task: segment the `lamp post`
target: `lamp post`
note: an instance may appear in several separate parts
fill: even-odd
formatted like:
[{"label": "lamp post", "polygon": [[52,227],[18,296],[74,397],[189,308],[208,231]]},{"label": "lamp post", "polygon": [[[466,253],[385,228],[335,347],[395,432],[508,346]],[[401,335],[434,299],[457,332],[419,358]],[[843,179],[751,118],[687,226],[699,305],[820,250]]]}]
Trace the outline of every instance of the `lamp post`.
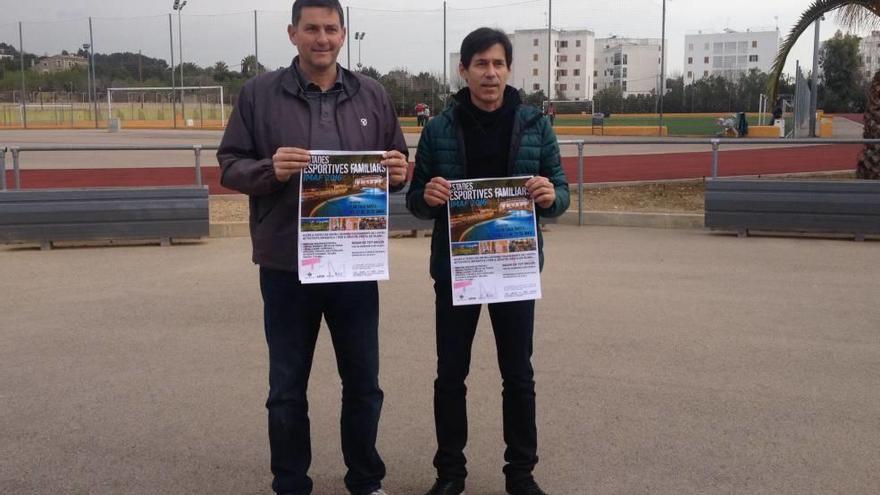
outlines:
[{"label": "lamp post", "polygon": [[184,120],[184,126],[185,124],[185,113],[184,98],[183,67],[182,44],[182,33],[181,12],[187,3],[187,0],[179,1],[181,0],[174,0],[173,7],[178,13],[178,37],[180,74],[179,79],[181,87],[181,109]]},{"label": "lamp post", "polygon": [[91,112],[92,94],[91,69],[91,62],[90,49],[91,45],[88,43],[83,43],[82,48],[86,51],[87,65],[87,90],[88,94],[89,106]]},{"label": "lamp post", "polygon": [[364,38],[365,34],[365,32],[356,32],[355,35],[355,40],[358,41],[358,61],[356,65],[359,71],[362,69],[361,58],[361,42]]}]

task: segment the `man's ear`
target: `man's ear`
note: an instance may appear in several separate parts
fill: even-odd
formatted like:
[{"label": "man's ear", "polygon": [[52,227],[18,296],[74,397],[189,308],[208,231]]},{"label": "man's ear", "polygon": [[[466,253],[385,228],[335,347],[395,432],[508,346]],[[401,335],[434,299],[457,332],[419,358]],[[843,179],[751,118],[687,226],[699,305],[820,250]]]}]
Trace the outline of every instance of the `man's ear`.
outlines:
[{"label": "man's ear", "polygon": [[466,69],[462,63],[459,63],[458,69],[460,77],[466,81],[467,81],[467,77],[465,76],[466,72]]},{"label": "man's ear", "polygon": [[287,28],[288,36],[291,42],[295,47],[296,44],[295,39],[295,35],[297,31],[296,27],[292,24],[289,24]]}]

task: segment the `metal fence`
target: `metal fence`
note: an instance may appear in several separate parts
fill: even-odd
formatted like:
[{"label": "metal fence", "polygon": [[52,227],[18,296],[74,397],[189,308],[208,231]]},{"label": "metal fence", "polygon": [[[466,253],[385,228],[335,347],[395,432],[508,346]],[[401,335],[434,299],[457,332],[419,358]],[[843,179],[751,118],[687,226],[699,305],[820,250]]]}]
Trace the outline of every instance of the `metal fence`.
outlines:
[{"label": "metal fence", "polygon": [[[587,162],[584,151],[586,147],[598,145],[608,146],[623,145],[665,146],[674,145],[704,145],[711,149],[711,177],[715,178],[719,177],[719,156],[722,146],[733,147],[748,145],[780,144],[779,139],[754,139],[744,140],[720,138],[712,139],[677,139],[673,141],[660,139],[604,140],[559,140],[559,146],[577,146],[577,175],[578,225],[583,225],[585,185],[584,181]],[[20,190],[22,186],[21,179],[21,153],[32,152],[105,151],[173,151],[190,150],[194,153],[195,185],[202,185],[201,156],[202,151],[215,151],[219,146],[191,145],[162,146],[116,145],[112,146],[72,145],[61,146],[55,145],[35,145],[31,146],[0,146],[0,192],[7,190],[6,175],[7,152],[12,155],[13,189]],[[793,139],[784,141],[784,145],[822,145],[833,144],[880,145],[880,139]],[[416,145],[409,148],[416,149]]]},{"label": "metal fence", "polygon": [[[47,91],[32,74],[39,69],[0,50],[0,61],[11,71],[23,70],[25,76],[0,89],[0,121],[0,127],[34,127],[51,124],[78,127],[106,125],[106,88],[124,86],[155,86],[170,87],[224,84],[229,105],[237,93],[235,84],[223,80],[222,69],[253,74],[255,66],[271,70],[288,66],[296,52],[286,33],[292,1],[278,3],[279,10],[251,10],[223,13],[205,13],[206,2],[193,2],[184,10],[155,15],[137,15],[156,8],[143,6],[125,8],[111,3],[92,11],[70,10],[70,14],[90,16],[52,21],[0,19],[0,41],[22,53],[54,56],[66,52],[80,55],[78,76],[62,80],[63,89],[53,88],[56,108],[33,107]],[[490,26],[512,32],[519,30],[546,30],[549,23],[557,32],[583,29],[657,38],[661,33],[661,8],[652,0],[634,0],[606,5],[588,5],[575,0],[434,0],[414,3],[406,8],[385,8],[373,0],[350,0],[345,10],[348,38],[340,53],[339,62],[349,68],[374,67],[384,74],[396,69],[402,70],[403,84],[413,90],[414,76],[426,72],[445,82],[457,75],[457,60],[449,56],[458,51],[463,37],[477,27]],[[542,47],[539,53],[542,76],[531,81],[532,61],[522,77],[511,78],[511,85],[533,91],[535,83],[546,94],[567,81],[549,78],[552,62],[544,35],[536,34]],[[107,54],[127,54],[128,73],[137,74],[133,81],[98,70],[98,84],[94,84],[95,67],[106,63]],[[191,118],[198,101],[195,94],[187,94],[183,107],[173,111],[181,123]],[[154,102],[147,95],[149,106],[142,108],[146,121],[168,100],[164,95]],[[407,93],[408,109],[428,91],[422,87],[417,94]],[[165,64],[159,71],[146,62],[149,57]],[[218,71],[196,73],[193,64],[203,68],[218,67]],[[592,70],[582,86],[593,87]],[[171,121],[172,111],[164,108],[165,121]],[[456,88],[445,86],[440,93]]]}]

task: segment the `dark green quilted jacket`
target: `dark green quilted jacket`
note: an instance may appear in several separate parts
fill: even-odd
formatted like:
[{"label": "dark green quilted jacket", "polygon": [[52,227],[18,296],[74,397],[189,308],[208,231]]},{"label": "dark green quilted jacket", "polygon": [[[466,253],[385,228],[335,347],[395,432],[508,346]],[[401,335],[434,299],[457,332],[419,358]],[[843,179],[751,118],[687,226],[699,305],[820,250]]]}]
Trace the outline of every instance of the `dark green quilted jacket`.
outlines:
[{"label": "dark green quilted jacket", "polygon": [[[446,205],[430,208],[423,199],[424,187],[433,177],[440,176],[448,180],[465,179],[467,167],[463,131],[456,119],[454,102],[450,107],[430,121],[423,129],[417,150],[414,173],[406,199],[407,207],[412,214],[421,219],[434,219],[434,226],[431,244],[430,273],[435,280],[450,280],[448,221]],[[562,168],[557,138],[546,117],[536,108],[520,104],[516,112],[509,156],[508,176],[540,175],[548,178],[555,186],[556,200],[550,208],[536,207],[539,223],[541,217],[556,217],[565,212],[569,205],[569,187]],[[538,235],[540,263],[543,268],[543,239],[539,228]]]}]

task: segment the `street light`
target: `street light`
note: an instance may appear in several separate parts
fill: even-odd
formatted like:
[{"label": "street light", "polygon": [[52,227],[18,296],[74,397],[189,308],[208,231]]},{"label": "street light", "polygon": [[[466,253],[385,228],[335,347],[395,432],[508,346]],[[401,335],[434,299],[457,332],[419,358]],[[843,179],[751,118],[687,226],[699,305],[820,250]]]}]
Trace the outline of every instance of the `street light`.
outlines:
[{"label": "street light", "polygon": [[91,108],[92,98],[91,70],[91,62],[90,49],[91,45],[88,43],[83,43],[82,48],[86,51],[87,59],[87,87],[89,103]]},{"label": "street light", "polygon": [[179,1],[181,0],[174,0],[173,7],[178,13],[178,24],[179,54],[180,74],[181,96],[181,110],[185,121],[184,92],[183,87],[185,86],[183,82],[183,67],[182,44],[182,35],[181,12],[187,3],[187,0]]},{"label": "street light", "polygon": [[362,69],[361,58],[361,44],[360,42],[364,39],[365,33],[366,32],[356,32],[355,35],[355,40],[358,41],[358,62],[356,65],[359,71]]}]

